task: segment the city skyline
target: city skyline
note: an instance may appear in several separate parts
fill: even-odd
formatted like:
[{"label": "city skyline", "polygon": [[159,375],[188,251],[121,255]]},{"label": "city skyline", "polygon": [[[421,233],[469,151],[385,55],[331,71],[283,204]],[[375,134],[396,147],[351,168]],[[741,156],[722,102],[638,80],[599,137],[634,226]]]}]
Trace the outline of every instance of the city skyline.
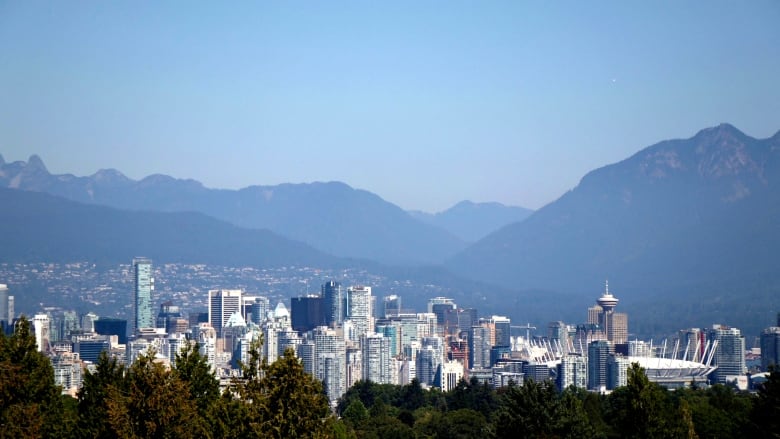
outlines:
[{"label": "city skyline", "polygon": [[668,8],[653,4],[627,5],[616,1],[592,6],[569,1],[550,5],[503,2],[479,6],[467,3],[368,5],[350,2],[339,5],[235,5],[231,8],[201,3],[188,5],[51,5],[19,3],[0,6],[0,50],[9,67],[0,72],[0,151],[7,160],[22,160],[39,153],[56,173],[92,174],[103,168],[118,168],[135,180],[154,173],[197,179],[209,187],[226,188],[317,181],[340,181],[378,194],[403,208],[437,212],[465,199],[539,208],[571,189],[587,171],[615,162],[658,139],[687,138],[703,127],[729,122],[754,137],[764,138],[775,134],[780,92],[774,79],[780,75],[780,60],[775,56],[780,8],[775,2],[763,1],[747,4],[695,2]]}]

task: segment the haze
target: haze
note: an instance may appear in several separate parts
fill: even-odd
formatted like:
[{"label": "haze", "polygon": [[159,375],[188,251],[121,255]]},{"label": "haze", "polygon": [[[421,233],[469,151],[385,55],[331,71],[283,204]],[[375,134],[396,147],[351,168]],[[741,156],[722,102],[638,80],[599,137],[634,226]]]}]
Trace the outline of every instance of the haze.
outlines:
[{"label": "haze", "polygon": [[780,3],[773,1],[747,2],[569,2],[390,2],[380,5],[363,2],[297,2],[226,4],[184,2],[149,4],[0,2],[0,152],[6,161],[25,160],[32,153],[40,154],[52,172],[89,175],[101,168],[115,168],[136,179],[155,173],[198,179],[208,187],[236,188],[257,184],[338,180],[373,192],[405,208],[438,212],[465,198],[538,208],[572,188],[587,171],[624,158],[661,139],[689,137],[701,128],[727,121],[753,137],[774,135],[780,113]]}]

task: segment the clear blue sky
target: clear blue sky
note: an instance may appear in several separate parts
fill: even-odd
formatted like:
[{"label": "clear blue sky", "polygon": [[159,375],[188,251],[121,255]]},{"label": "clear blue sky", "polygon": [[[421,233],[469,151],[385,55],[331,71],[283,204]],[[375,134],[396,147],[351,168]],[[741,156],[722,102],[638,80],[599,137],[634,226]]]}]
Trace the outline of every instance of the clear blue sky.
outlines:
[{"label": "clear blue sky", "polygon": [[575,186],[587,171],[622,159],[659,140],[692,136],[700,129],[728,121],[753,137],[768,137],[780,129],[780,1],[643,2],[398,1],[380,2],[54,2],[0,1],[0,152],[8,162],[39,154],[52,172],[89,175],[101,168],[115,168],[136,179],[155,173],[198,179],[208,187],[235,188],[258,184],[339,180],[373,192],[404,208],[438,211],[466,198],[539,208]]}]

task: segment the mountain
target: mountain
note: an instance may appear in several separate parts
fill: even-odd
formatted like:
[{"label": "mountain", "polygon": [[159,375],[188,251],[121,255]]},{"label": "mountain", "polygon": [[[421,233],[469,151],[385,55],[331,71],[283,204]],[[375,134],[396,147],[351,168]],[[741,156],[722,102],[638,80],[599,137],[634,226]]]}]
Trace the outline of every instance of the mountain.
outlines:
[{"label": "mountain", "polygon": [[447,210],[433,214],[420,211],[409,211],[410,215],[420,220],[446,230],[466,242],[475,242],[492,232],[506,225],[524,220],[534,211],[522,207],[508,206],[496,202],[484,203],[476,203],[469,201],[461,201]]},{"label": "mountain", "polygon": [[159,261],[243,266],[299,266],[342,267],[351,263],[318,251],[304,244],[281,237],[269,231],[244,229],[194,212],[167,213],[146,211],[124,211],[108,207],[78,203],[44,193],[0,188],[0,257],[0,261],[6,263],[92,261],[102,263],[121,263],[136,255],[145,255]]},{"label": "mountain", "polygon": [[[769,139],[755,139],[726,124],[698,132],[693,138],[664,141],[644,149],[627,159],[588,173],[575,188],[521,222],[509,225],[489,235],[448,261],[447,266],[462,275],[512,288],[544,288],[566,292],[585,292],[595,300],[600,293],[598,288],[606,278],[626,303],[640,303],[660,307],[686,306],[693,302],[743,303],[759,297],[763,306],[780,308],[780,273],[776,268],[780,255],[780,132]],[[691,306],[689,313],[701,312],[700,306]]]},{"label": "mountain", "polygon": [[439,263],[463,249],[466,244],[455,236],[437,227],[418,221],[398,207],[369,192],[352,188],[346,184],[337,182],[248,187],[240,190],[220,190],[207,188],[197,181],[177,179],[164,175],[151,175],[139,181],[132,180],[115,170],[101,170],[89,177],[50,174],[39,157],[34,155],[26,162],[0,163],[0,187],[44,192],[80,202],[104,205],[121,209],[148,210],[169,212],[196,211],[247,228],[268,229],[294,240],[305,242],[322,251],[343,257],[366,258],[392,263]]}]

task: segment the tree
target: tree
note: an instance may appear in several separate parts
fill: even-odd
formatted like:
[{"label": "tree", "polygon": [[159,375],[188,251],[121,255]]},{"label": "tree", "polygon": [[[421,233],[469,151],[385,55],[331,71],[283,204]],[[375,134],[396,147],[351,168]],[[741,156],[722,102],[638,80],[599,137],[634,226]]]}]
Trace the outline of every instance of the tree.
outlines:
[{"label": "tree", "polygon": [[29,322],[24,316],[17,323],[13,334],[7,338],[0,330],[0,438],[5,437],[23,438],[32,437],[59,437],[71,434],[63,428],[70,424],[63,422],[64,410],[60,396],[61,390],[55,383],[53,368],[49,359],[37,350],[36,341]]},{"label": "tree", "polygon": [[190,395],[196,402],[200,415],[205,418],[212,406],[220,398],[220,393],[219,382],[212,371],[206,357],[200,354],[197,343],[189,343],[183,350],[176,354],[175,368],[173,372],[176,377],[181,380],[187,385]]},{"label": "tree", "polygon": [[263,368],[263,375],[260,381],[260,388],[263,394],[252,404],[259,404],[262,411],[262,421],[252,426],[257,435],[265,435],[275,438],[313,438],[325,436],[324,421],[330,414],[329,404],[321,383],[305,371],[301,362],[295,355],[293,349],[287,349],[282,357],[273,363]]},{"label": "tree", "polygon": [[669,401],[666,390],[656,384],[649,381],[642,367],[637,363],[633,363],[628,370],[627,386],[615,390],[610,396],[611,410],[613,425],[621,437],[628,438],[653,438],[680,437],[681,425],[678,419],[679,413],[670,414]]},{"label": "tree", "polygon": [[110,358],[104,350],[100,355],[97,362],[95,372],[86,371],[81,388],[77,394],[78,404],[78,430],[81,437],[106,439],[115,437],[108,420],[107,406],[110,389],[116,389],[125,390],[125,369],[123,365],[117,362],[116,358]]},{"label": "tree", "polygon": [[140,356],[128,369],[126,377],[126,388],[109,387],[107,405],[108,420],[113,433],[120,438],[156,438],[209,437],[209,432],[203,418],[199,416],[196,404],[189,392],[188,385],[160,363],[154,361],[154,352]]},{"label": "tree", "polygon": [[761,436],[768,438],[780,438],[780,370],[776,367],[771,367],[768,376],[767,381],[759,387],[758,393],[751,416],[752,420]]}]

